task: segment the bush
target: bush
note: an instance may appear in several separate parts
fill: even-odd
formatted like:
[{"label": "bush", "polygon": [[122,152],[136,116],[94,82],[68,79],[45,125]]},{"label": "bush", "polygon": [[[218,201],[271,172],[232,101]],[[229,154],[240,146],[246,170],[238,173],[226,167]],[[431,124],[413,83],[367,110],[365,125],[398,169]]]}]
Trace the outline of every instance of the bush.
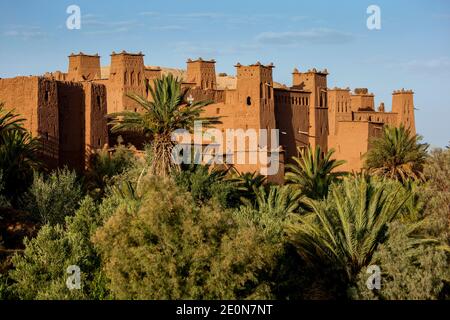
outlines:
[{"label": "bush", "polygon": [[154,177],[145,183],[145,191],[139,206],[131,207],[119,206],[116,212],[94,236],[94,241],[103,258],[105,272],[110,280],[110,288],[115,298],[122,299],[222,299],[271,298],[269,284],[259,280],[258,275],[272,263],[277,247],[267,242],[255,226],[238,224],[230,212],[207,205],[199,208],[190,195],[182,191],[169,181],[163,181]]},{"label": "bush", "polygon": [[120,144],[116,148],[112,154],[106,148],[98,151],[91,156],[90,165],[90,169],[87,175],[88,187],[92,196],[99,197],[103,195],[106,186],[113,184],[114,177],[115,177],[123,173],[130,168],[135,160],[135,158],[131,150]]},{"label": "bush", "polygon": [[24,198],[23,204],[26,211],[28,211],[42,223],[51,225],[60,224],[64,224],[65,218],[74,214],[82,197],[82,192],[80,183],[78,182],[76,172],[65,169],[54,171],[47,179],[41,174],[35,172],[33,183]]},{"label": "bush", "polygon": [[[74,217],[67,217],[66,222],[66,227],[58,224],[54,226],[50,225],[45,225],[34,239],[25,241],[25,250],[23,254],[17,254],[12,258],[15,269],[10,272],[11,279],[15,281],[11,288],[15,295],[22,299],[30,300],[35,299],[39,300],[86,299],[102,299],[107,297],[106,284],[106,279],[100,270],[100,260],[89,238],[94,232],[101,222],[99,213],[92,199],[86,198]],[[78,265],[81,270],[81,290],[70,291],[66,285],[68,275],[65,270],[72,265]]]},{"label": "bush", "polygon": [[187,168],[182,169],[181,171],[173,174],[173,177],[176,184],[184,190],[190,193],[196,202],[200,203],[206,203],[212,199],[218,203],[224,208],[231,208],[236,207],[239,203],[239,192],[236,186],[232,181],[228,181],[224,179],[227,172],[213,169],[211,170],[209,166],[201,165],[192,165]]},{"label": "bush", "polygon": [[371,264],[378,265],[381,269],[382,274],[381,283],[381,290],[376,290],[372,291],[367,289],[366,282],[369,276],[366,272],[366,267],[362,270],[358,277],[357,287],[350,290],[352,298],[359,299],[407,300],[442,299],[446,293],[449,298],[450,270],[448,267],[450,260],[448,255],[445,251],[433,244],[419,244],[408,236],[410,226],[396,222],[391,225],[389,233],[389,239],[386,243],[382,244],[374,256]]}]

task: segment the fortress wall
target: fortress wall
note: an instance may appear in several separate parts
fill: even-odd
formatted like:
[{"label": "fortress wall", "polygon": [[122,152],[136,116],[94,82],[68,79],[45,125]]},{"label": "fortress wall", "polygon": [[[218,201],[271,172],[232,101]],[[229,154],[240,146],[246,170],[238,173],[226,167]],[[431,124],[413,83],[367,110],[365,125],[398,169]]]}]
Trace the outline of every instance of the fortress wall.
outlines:
[{"label": "fortress wall", "polygon": [[85,92],[82,83],[68,82],[58,82],[59,117],[59,126],[60,130],[59,137],[60,144],[59,157],[59,166],[66,166],[81,171],[84,169],[84,143],[85,121]]},{"label": "fortress wall", "polygon": [[89,152],[95,149],[100,149],[108,144],[107,114],[107,100],[106,87],[101,84],[89,82],[83,82],[83,89],[85,93],[85,132],[84,136],[85,152]]},{"label": "fortress wall", "polygon": [[0,102],[5,103],[4,107],[9,111],[14,110],[13,112],[22,116],[20,117],[26,119],[24,126],[28,130],[36,137],[38,134],[38,84],[39,86],[38,77],[15,77],[17,78],[5,79],[0,79]]},{"label": "fortress wall", "polygon": [[365,159],[364,156],[369,149],[371,139],[381,136],[383,124],[379,123],[347,121],[340,123],[339,131],[337,135],[331,135],[329,139],[329,146],[335,150],[333,158],[340,160],[346,160],[346,163],[338,168],[339,171],[346,171],[350,172],[355,171],[359,171],[363,168]]},{"label": "fortress wall", "polygon": [[57,82],[53,80],[49,80],[39,77],[38,80],[38,129],[37,135],[39,136],[43,146],[42,151],[42,157],[47,165],[51,168],[58,166],[59,148],[60,144],[59,137],[59,118],[58,107],[57,86]]},{"label": "fortress wall", "polygon": [[283,147],[285,151],[285,156],[287,161],[294,156],[298,156],[297,147],[308,147],[309,140],[308,136],[309,126],[309,111],[310,93],[304,92],[298,92],[279,89],[275,89],[275,106],[276,126],[280,131],[280,143]]},{"label": "fortress wall", "polygon": [[378,112],[372,111],[374,112],[366,111],[361,111],[359,112],[354,112],[353,115],[353,120],[356,121],[367,121],[381,123],[394,126],[397,124],[397,113],[383,112]]}]

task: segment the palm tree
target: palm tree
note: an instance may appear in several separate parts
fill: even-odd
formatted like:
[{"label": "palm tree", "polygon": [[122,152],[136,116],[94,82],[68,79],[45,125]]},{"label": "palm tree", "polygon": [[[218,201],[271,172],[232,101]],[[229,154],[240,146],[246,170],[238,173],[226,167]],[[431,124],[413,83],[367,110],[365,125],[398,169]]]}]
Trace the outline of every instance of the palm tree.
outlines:
[{"label": "palm tree", "polygon": [[330,160],[335,150],[330,150],[326,155],[322,157],[322,151],[319,145],[314,151],[309,146],[306,150],[299,148],[300,158],[293,157],[294,164],[288,164],[286,167],[288,172],[285,175],[286,182],[299,188],[303,193],[303,194],[312,199],[320,199],[327,196],[329,187],[331,183],[340,177],[343,174],[338,172],[333,172],[336,168],[345,163],[346,161]]},{"label": "palm tree", "polygon": [[168,75],[154,81],[154,88],[148,84],[148,89],[152,98],[150,101],[136,94],[128,94],[127,96],[136,102],[144,109],[143,113],[127,111],[116,113],[110,115],[112,128],[112,132],[134,132],[141,133],[152,140],[152,160],[149,170],[149,174],[164,176],[168,176],[175,166],[172,160],[172,153],[175,143],[172,139],[172,134],[179,129],[184,129],[192,132],[195,121],[202,121],[203,127],[209,127],[220,122],[217,117],[202,117],[201,114],[205,107],[212,102],[206,101],[199,101],[191,104],[185,103],[188,90],[182,90],[180,81],[171,74]]},{"label": "palm tree", "polygon": [[[327,199],[322,201],[314,200],[306,200],[313,211],[305,216],[297,216],[298,221],[289,225],[287,229],[291,241],[296,247],[300,255],[308,262],[321,264],[326,263],[344,271],[348,281],[352,282],[361,269],[369,264],[373,255],[379,244],[385,240],[388,224],[393,220],[404,206],[410,195],[404,192],[388,191],[384,188],[384,181],[377,182],[374,178],[367,175],[345,178],[343,183],[335,186]],[[399,184],[398,189],[403,187]]]},{"label": "palm tree", "polygon": [[38,155],[41,145],[38,139],[34,138],[25,130],[8,130],[1,135],[0,152],[0,168],[3,172],[3,178],[6,185],[5,192],[9,197],[13,197],[19,194],[26,189],[27,184],[31,178],[33,170],[37,169],[41,166],[41,162],[38,159]]},{"label": "palm tree", "polygon": [[237,190],[241,194],[240,199],[242,203],[247,204],[251,203],[253,204],[256,199],[256,190],[260,190],[260,187],[264,185],[266,181],[266,177],[256,172],[247,172],[243,173],[235,171],[235,173],[228,180],[236,185]]},{"label": "palm tree", "polygon": [[296,190],[291,186],[287,185],[283,186],[272,185],[268,187],[268,191],[264,186],[261,186],[255,190],[256,198],[256,207],[259,211],[266,212],[272,214],[276,216],[286,216],[291,213],[295,213],[299,206],[302,199],[302,194],[300,190]]},{"label": "palm tree", "polygon": [[13,111],[6,111],[3,103],[0,103],[0,139],[3,134],[8,131],[13,130],[23,130],[22,126],[25,119],[19,118],[18,115],[14,114]]},{"label": "palm tree", "polygon": [[421,143],[422,137],[418,135],[411,135],[410,132],[403,127],[394,127],[384,126],[383,135],[379,138],[372,140],[370,149],[367,153],[365,166],[371,173],[398,180],[404,183],[409,179],[416,180],[423,180],[423,166],[428,155],[427,151],[429,144]]}]

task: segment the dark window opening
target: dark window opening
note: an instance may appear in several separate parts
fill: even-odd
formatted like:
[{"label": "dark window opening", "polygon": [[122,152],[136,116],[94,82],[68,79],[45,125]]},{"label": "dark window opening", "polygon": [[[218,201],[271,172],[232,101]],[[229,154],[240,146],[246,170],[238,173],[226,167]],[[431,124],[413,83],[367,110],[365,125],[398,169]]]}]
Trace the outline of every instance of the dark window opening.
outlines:
[{"label": "dark window opening", "polygon": [[98,145],[100,148],[101,144],[101,139],[99,137],[98,141]]},{"label": "dark window opening", "polygon": [[99,96],[97,96],[97,104],[99,111],[101,108],[101,97]]},{"label": "dark window opening", "polygon": [[251,97],[247,97],[247,102],[246,100],[247,106],[251,106],[252,102],[251,101]]},{"label": "dark window opening", "polygon": [[49,100],[49,92],[47,89],[45,92],[45,102],[48,102]]}]

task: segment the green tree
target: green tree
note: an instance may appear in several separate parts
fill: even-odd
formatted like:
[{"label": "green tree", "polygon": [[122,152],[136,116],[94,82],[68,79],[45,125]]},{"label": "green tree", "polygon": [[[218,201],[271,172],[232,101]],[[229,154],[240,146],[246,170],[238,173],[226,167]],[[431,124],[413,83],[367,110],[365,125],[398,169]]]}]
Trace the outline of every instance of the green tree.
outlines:
[{"label": "green tree", "polygon": [[[23,253],[16,254],[13,258],[14,269],[10,271],[11,278],[14,282],[11,287],[12,293],[20,299],[31,300],[59,300],[90,299],[104,299],[108,297],[108,292],[106,288],[107,279],[101,271],[101,261],[90,240],[91,236],[101,223],[101,217],[97,207],[91,198],[86,198],[81,205],[75,216],[67,218],[65,226],[59,224],[54,226],[46,225],[40,230],[36,238],[25,240],[25,249]],[[81,268],[81,290],[69,290],[66,283],[68,277],[67,268],[74,265]]]},{"label": "green tree", "polygon": [[4,103],[0,103],[0,141],[2,138],[3,134],[4,134],[9,131],[23,130],[23,123],[26,119],[21,118],[17,115],[12,112],[14,111],[6,111],[4,105]]},{"label": "green tree", "polygon": [[199,207],[189,194],[182,191],[169,181],[151,177],[145,183],[144,192],[138,206],[133,208],[120,206],[102,228],[97,231],[94,240],[102,255],[105,272],[111,281],[110,288],[115,298],[120,299],[218,299],[267,298],[271,297],[269,284],[259,281],[258,275],[272,261],[277,247],[265,241],[263,236],[254,225],[239,225],[229,211],[207,205]]},{"label": "green tree", "polygon": [[3,173],[3,178],[5,185],[5,195],[9,198],[15,200],[18,196],[24,192],[31,182],[34,170],[41,168],[41,163],[38,159],[38,154],[41,145],[38,139],[34,138],[27,132],[23,130],[7,130],[0,136],[0,169]]},{"label": "green tree", "polygon": [[193,130],[195,121],[201,121],[204,127],[219,123],[218,118],[212,117],[202,117],[201,114],[206,106],[211,103],[208,101],[200,101],[190,104],[186,103],[186,95],[189,90],[182,90],[180,81],[171,74],[168,75],[154,81],[154,88],[148,84],[148,89],[151,95],[151,100],[146,100],[144,97],[134,94],[127,95],[134,101],[140,105],[145,112],[142,113],[127,111],[111,114],[112,121],[110,123],[113,132],[137,132],[149,137],[152,141],[152,161],[148,172],[153,175],[168,176],[175,166],[173,159],[172,153],[174,146],[174,141],[172,141],[172,135],[177,129]]},{"label": "green tree", "polygon": [[66,216],[71,216],[75,213],[82,198],[82,192],[80,183],[75,172],[65,169],[59,169],[53,172],[46,178],[41,173],[35,173],[33,183],[24,197],[24,207],[30,212],[43,224],[48,224],[52,225],[59,224],[64,224]]},{"label": "green tree", "polygon": [[365,267],[360,272],[356,286],[348,291],[353,299],[407,300],[425,300],[450,298],[450,272],[449,265],[450,257],[448,253],[440,248],[435,241],[421,240],[420,234],[415,234],[420,224],[406,224],[396,221],[390,226],[388,240],[378,248],[372,259],[371,265],[378,265],[381,270],[381,290],[369,290],[366,285],[368,275]]},{"label": "green tree", "polygon": [[402,126],[396,127],[385,126],[381,137],[373,139],[369,150],[366,155],[365,167],[372,173],[398,180],[404,182],[409,179],[418,180],[423,180],[423,166],[427,158],[427,154],[428,144],[420,143],[422,137],[418,135],[413,135],[406,129]]},{"label": "green tree", "polygon": [[254,204],[256,200],[256,191],[260,189],[266,182],[266,177],[256,172],[250,173],[252,172],[245,172],[243,173],[239,172],[235,172],[232,177],[228,180],[235,184],[240,194],[240,201],[245,204]]},{"label": "green tree", "polygon": [[114,184],[114,180],[121,174],[132,167],[136,159],[131,150],[120,144],[111,152],[107,149],[99,150],[92,154],[90,160],[90,166],[86,176],[87,180],[87,186],[92,196],[96,198],[99,198],[104,195],[105,188],[109,185]]},{"label": "green tree", "polygon": [[304,195],[312,199],[321,199],[327,196],[329,187],[333,181],[335,181],[343,174],[339,172],[335,172],[336,168],[345,163],[345,161],[339,160],[332,160],[331,158],[335,150],[330,150],[326,155],[322,155],[322,151],[319,145],[314,151],[309,146],[306,150],[302,149],[299,149],[300,157],[293,157],[294,164],[289,164],[286,166],[287,172],[285,175],[285,179],[287,183],[295,186],[301,190]]},{"label": "green tree", "polygon": [[324,262],[341,270],[350,283],[354,281],[356,276],[363,267],[368,265],[379,244],[385,241],[388,224],[395,218],[408,199],[409,195],[396,192],[385,192],[385,181],[378,182],[368,176],[357,176],[345,179],[341,185],[335,185],[329,197],[325,200],[320,201],[314,200],[306,200],[313,211],[305,216],[297,217],[298,221],[289,225],[288,230],[291,241],[297,248],[299,254],[306,260],[319,265]]}]

